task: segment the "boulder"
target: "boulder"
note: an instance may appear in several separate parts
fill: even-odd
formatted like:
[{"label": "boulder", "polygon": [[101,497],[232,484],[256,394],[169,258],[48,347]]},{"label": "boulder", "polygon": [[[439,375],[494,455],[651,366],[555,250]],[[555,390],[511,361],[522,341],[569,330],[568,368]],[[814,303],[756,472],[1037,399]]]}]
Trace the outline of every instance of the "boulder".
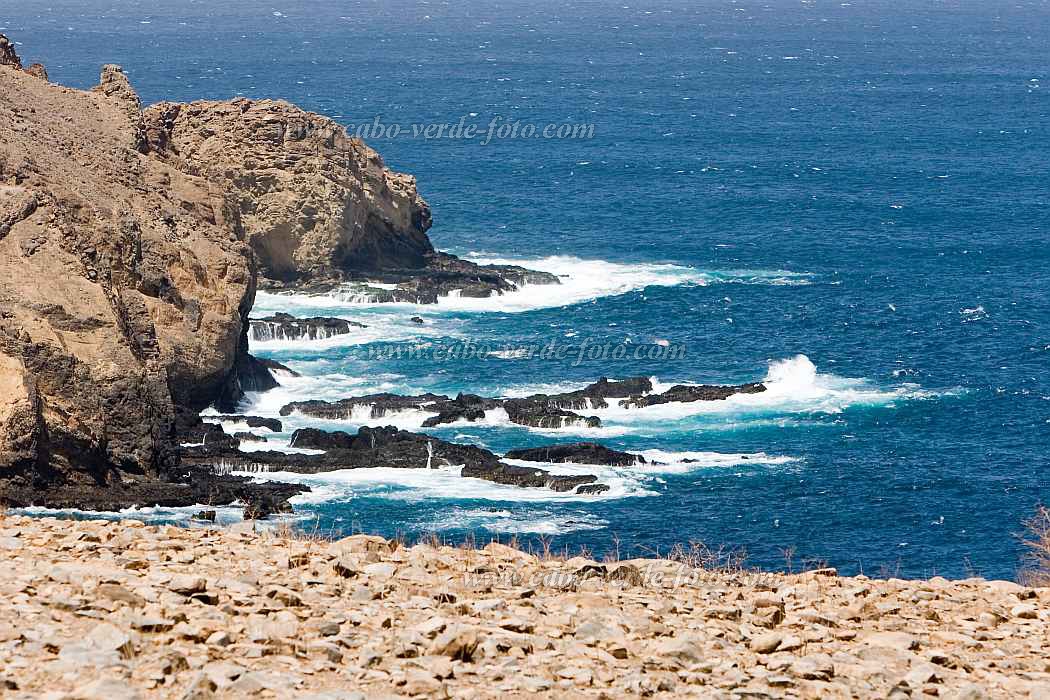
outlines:
[{"label": "boulder", "polygon": [[255,341],[266,341],[285,340],[289,341],[306,340],[323,340],[339,335],[349,334],[354,327],[361,328],[368,327],[363,324],[338,318],[324,317],[299,318],[285,313],[278,313],[268,317],[250,320],[250,338]]},{"label": "boulder", "polygon": [[608,448],[597,443],[589,442],[555,445],[534,448],[511,450],[505,454],[505,458],[536,462],[588,464],[614,466],[632,466],[646,463],[645,457]]}]

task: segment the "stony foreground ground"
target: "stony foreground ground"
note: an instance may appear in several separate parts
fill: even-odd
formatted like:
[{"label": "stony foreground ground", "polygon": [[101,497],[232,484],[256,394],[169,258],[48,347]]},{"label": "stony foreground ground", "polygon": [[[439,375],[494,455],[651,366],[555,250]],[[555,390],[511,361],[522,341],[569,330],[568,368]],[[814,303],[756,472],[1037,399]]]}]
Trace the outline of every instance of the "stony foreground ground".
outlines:
[{"label": "stony foreground ground", "polygon": [[600,562],[541,559],[497,543],[475,550],[419,545],[407,549],[379,538],[358,536],[332,542],[252,532],[250,522],[225,531],[142,526],[139,522],[72,521],[0,516],[0,697],[84,699],[252,697],[302,698],[401,697],[683,697],[1050,697],[1050,589],[1031,589],[1003,581],[911,581],[837,577],[832,570],[795,575],[703,572],[671,561]]}]

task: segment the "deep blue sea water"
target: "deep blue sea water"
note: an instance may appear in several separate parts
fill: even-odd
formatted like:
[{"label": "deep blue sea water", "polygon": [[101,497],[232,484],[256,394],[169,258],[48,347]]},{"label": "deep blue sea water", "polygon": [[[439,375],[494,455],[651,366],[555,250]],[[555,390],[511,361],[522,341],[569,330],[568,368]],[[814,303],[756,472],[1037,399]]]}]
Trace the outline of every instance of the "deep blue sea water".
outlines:
[{"label": "deep blue sea water", "polygon": [[[323,527],[407,535],[550,537],[553,547],[644,554],[693,540],[747,549],[751,564],[775,568],[809,559],[871,574],[1014,577],[1019,565],[1021,521],[1050,496],[1050,211],[1048,207],[1050,8],[1045,2],[519,2],[341,2],[330,0],[253,2],[48,0],[0,7],[0,29],[20,43],[23,59],[44,61],[56,82],[88,88],[104,62],[122,63],[145,102],[248,96],[285,98],[347,124],[475,123],[485,128],[494,116],[535,124],[594,124],[593,139],[469,139],[371,138],[390,166],[415,175],[434,212],[433,240],[440,248],[482,259],[507,258],[568,275],[560,291],[534,290],[481,304],[451,299],[435,308],[378,307],[262,296],[258,311],[307,309],[365,321],[370,327],[350,341],[254,347],[307,375],[245,410],[270,413],[290,398],[336,398],[375,391],[510,394],[581,386],[599,377],[654,376],[661,382],[738,382],[770,379],[773,390],[754,399],[608,415],[598,431],[537,432],[495,421],[435,429],[434,434],[502,450],[586,438],[633,450],[659,450],[678,467],[601,471],[612,490],[605,497],[580,497],[496,487],[441,472],[369,470],[309,480],[318,490],[299,508]],[[503,353],[483,361],[367,360],[367,345],[393,341],[447,343],[470,338],[492,342],[668,342],[688,348],[684,360],[539,361]],[[404,415],[398,423],[414,429],[418,417]]]}]

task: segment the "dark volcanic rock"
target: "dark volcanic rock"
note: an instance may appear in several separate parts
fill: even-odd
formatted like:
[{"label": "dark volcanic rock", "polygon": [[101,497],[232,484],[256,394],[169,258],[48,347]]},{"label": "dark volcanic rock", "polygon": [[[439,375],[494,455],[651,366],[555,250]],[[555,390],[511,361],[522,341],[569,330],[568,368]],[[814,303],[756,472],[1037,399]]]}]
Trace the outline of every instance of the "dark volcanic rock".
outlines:
[{"label": "dark volcanic rock", "polygon": [[239,445],[238,439],[224,431],[220,424],[209,422],[199,422],[194,425],[180,431],[179,436],[180,443],[200,445],[216,449],[229,449],[236,450]]},{"label": "dark volcanic rock", "polygon": [[479,447],[448,442],[431,436],[399,430],[393,427],[372,428],[362,427],[357,434],[323,431],[311,428],[300,429],[293,433],[291,444],[297,447],[326,450],[323,454],[311,455],[268,452],[240,453],[236,449],[210,450],[201,446],[184,448],[183,463],[199,470],[220,464],[227,471],[285,471],[308,474],[355,468],[384,467],[419,469],[447,466],[463,466],[461,475],[519,487],[548,488],[558,491],[570,491],[582,485],[594,484],[596,477],[592,475],[554,475],[543,469],[504,464],[494,453]]},{"label": "dark volcanic rock", "polygon": [[250,320],[250,335],[252,340],[259,341],[288,340],[323,340],[334,336],[349,334],[353,327],[363,328],[368,327],[363,324],[338,318],[320,317],[298,318],[286,313],[278,313],[269,317]]},{"label": "dark volcanic rock", "polygon": [[258,520],[265,519],[273,515],[292,512],[292,506],[281,495],[257,490],[253,490],[246,493],[243,517],[247,520]]},{"label": "dark volcanic rock", "polygon": [[216,416],[206,416],[202,419],[206,422],[215,421],[245,423],[251,428],[266,428],[278,433],[283,431],[283,424],[279,419],[239,414],[225,414]]},{"label": "dark volcanic rock", "polygon": [[3,502],[10,507],[40,506],[60,509],[69,508],[93,511],[118,511],[133,507],[186,507],[199,504],[213,506],[229,505],[235,502],[268,504],[276,512],[290,512],[292,508],[288,500],[299,493],[308,492],[310,488],[300,485],[274,482],[254,483],[248,478],[213,474],[209,468],[185,465],[166,475],[168,480],[143,478],[126,480],[116,484],[93,485],[53,483],[38,487],[8,483],[0,487]]},{"label": "dark volcanic rock", "polygon": [[438,425],[452,423],[461,420],[472,422],[484,419],[485,415],[485,411],[481,408],[477,407],[466,407],[452,410],[441,409],[437,416],[428,417],[423,423],[421,427],[434,427]]},{"label": "dark volcanic rock", "polygon": [[560,492],[571,491],[579,486],[596,482],[596,477],[592,475],[554,475],[542,469],[497,463],[497,465],[480,468],[476,466],[465,466],[462,472],[462,476],[482,479],[505,485],[536,488],[545,487]]},{"label": "dark volcanic rock", "polygon": [[386,393],[381,393],[345,399],[335,402],[320,401],[318,400],[289,403],[280,409],[280,415],[287,416],[297,412],[309,416],[325,419],[348,419],[355,408],[361,406],[371,406],[371,418],[382,418],[390,411],[413,409],[420,409],[428,405],[449,400],[447,396],[427,393],[417,396],[408,396]]},{"label": "dark volcanic rock", "polygon": [[717,401],[726,399],[737,394],[752,394],[761,393],[767,390],[765,385],[761,383],[750,383],[736,386],[706,385],[695,386],[685,385],[675,385],[665,392],[660,394],[631,397],[626,404],[633,407],[642,407],[673,402]]},{"label": "dark volcanic rock", "polygon": [[646,463],[645,458],[640,455],[614,450],[594,442],[585,442],[524,449],[512,450],[503,455],[507,459],[515,459],[534,462],[590,464],[613,466],[632,466]]},{"label": "dark volcanic rock", "polygon": [[352,449],[356,437],[348,433],[339,431],[333,432],[325,431],[313,428],[304,428],[294,431],[289,444],[293,447],[309,449],[334,450],[343,450]]},{"label": "dark volcanic rock", "polygon": [[498,457],[490,451],[474,446],[451,443],[426,435],[399,430],[390,426],[379,428],[361,427],[356,435],[343,432],[327,432],[310,428],[297,430],[290,441],[293,446],[328,450],[325,455],[319,455],[320,460],[338,463],[341,468],[358,468],[363,467],[434,468],[447,465],[472,465],[482,467],[498,464]]},{"label": "dark volcanic rock", "polygon": [[577,488],[576,493],[580,495],[597,495],[609,491],[610,487],[605,484],[593,483],[595,484],[588,484],[582,485]]},{"label": "dark volcanic rock", "polygon": [[596,417],[585,417],[570,411],[558,407],[553,403],[543,399],[524,398],[526,399],[508,399],[503,403],[503,407],[506,411],[511,422],[532,427],[551,429],[556,429],[568,427],[600,427],[601,423],[600,419]]},{"label": "dark volcanic rock", "polygon": [[256,362],[260,363],[264,367],[272,372],[282,372],[294,377],[300,377],[301,374],[274,360],[267,358],[255,358]]},{"label": "dark volcanic rock", "polygon": [[[221,413],[234,413],[247,392],[264,392],[276,388],[280,385],[271,372],[269,363],[254,357],[245,351],[237,356],[233,369],[214,404]],[[243,343],[247,346],[247,337],[245,333]]]},{"label": "dark volcanic rock", "polygon": [[460,393],[455,399],[438,401],[426,406],[426,410],[436,410],[438,415],[427,418],[423,423],[423,427],[433,427],[438,425],[451,423],[460,420],[472,422],[483,419],[485,415],[485,411],[499,406],[501,401],[494,399],[486,399],[476,395]]},{"label": "dark volcanic rock", "polygon": [[607,398],[626,398],[640,396],[652,391],[652,384],[650,379],[646,377],[634,377],[619,381],[613,381],[603,377],[596,382],[580,390],[551,395],[534,395],[527,398],[537,401],[545,401],[562,409],[577,410],[604,408],[608,406]]},{"label": "dark volcanic rock", "polygon": [[[394,268],[383,270],[349,270],[344,273],[343,282],[350,282],[358,300],[374,303],[405,302],[423,304],[436,303],[439,297],[457,294],[463,297],[483,298],[515,291],[527,284],[538,285],[561,284],[557,276],[516,266],[479,265],[449,254],[435,251],[425,256],[422,266],[417,268]],[[315,285],[310,288],[312,292],[323,293],[338,290],[340,283]],[[397,285],[392,289],[369,284]]]},{"label": "dark volcanic rock", "polygon": [[413,468],[435,468],[448,465],[496,465],[499,458],[487,450],[474,446],[451,443],[426,435],[402,431],[392,427],[371,428],[363,427],[356,434],[323,431],[312,428],[299,429],[292,435],[291,442],[294,447],[325,450],[324,454],[310,455],[264,451],[249,453],[227,450],[220,452],[201,446],[183,448],[183,463],[199,465],[223,464],[227,470],[270,471],[289,471],[299,473],[318,473],[343,469],[376,467]]}]

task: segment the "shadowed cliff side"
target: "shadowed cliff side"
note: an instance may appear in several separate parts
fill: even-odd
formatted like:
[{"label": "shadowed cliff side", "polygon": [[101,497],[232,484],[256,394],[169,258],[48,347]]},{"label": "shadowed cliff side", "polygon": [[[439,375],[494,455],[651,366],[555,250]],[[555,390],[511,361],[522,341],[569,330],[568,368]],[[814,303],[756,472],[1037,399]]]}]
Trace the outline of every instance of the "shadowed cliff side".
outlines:
[{"label": "shadowed cliff side", "polygon": [[19,489],[79,484],[98,487],[163,477],[178,463],[176,423],[219,399],[239,399],[243,377],[256,377],[256,367],[246,352],[246,322],[256,292],[252,251],[244,241],[239,209],[218,188],[147,155],[138,98],[118,66],[104,67],[101,85],[89,93],[53,85],[22,69],[9,41],[0,36],[0,257],[0,484]]}]

